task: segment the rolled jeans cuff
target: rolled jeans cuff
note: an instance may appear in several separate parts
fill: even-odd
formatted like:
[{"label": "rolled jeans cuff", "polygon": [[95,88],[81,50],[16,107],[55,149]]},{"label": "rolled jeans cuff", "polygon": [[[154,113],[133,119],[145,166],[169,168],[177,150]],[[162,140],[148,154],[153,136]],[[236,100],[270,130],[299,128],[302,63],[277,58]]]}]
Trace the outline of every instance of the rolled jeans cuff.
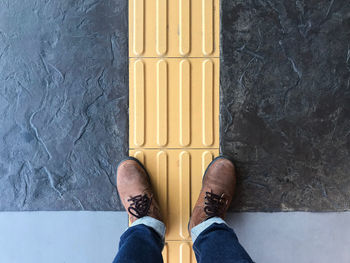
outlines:
[{"label": "rolled jeans cuff", "polygon": [[213,224],[215,223],[220,224],[227,224],[224,220],[218,217],[214,217],[209,219],[208,219],[199,224],[191,229],[191,236],[193,243],[194,243],[198,236],[205,230]]},{"label": "rolled jeans cuff", "polygon": [[138,225],[143,224],[151,228],[158,233],[161,238],[162,238],[163,242],[164,243],[166,228],[163,222],[160,221],[152,217],[147,216],[143,216],[145,217],[140,218],[133,222],[130,226],[131,227]]}]

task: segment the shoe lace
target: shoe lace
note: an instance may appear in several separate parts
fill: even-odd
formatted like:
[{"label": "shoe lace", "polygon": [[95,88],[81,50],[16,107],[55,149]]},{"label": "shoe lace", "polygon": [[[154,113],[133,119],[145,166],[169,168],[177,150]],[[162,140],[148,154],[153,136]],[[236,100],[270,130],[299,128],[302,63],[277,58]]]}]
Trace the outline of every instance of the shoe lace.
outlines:
[{"label": "shoe lace", "polygon": [[146,194],[142,195],[138,195],[130,198],[128,201],[131,202],[130,206],[128,209],[128,211],[129,213],[137,218],[139,218],[143,217],[147,215],[152,202],[152,196],[150,199]]},{"label": "shoe lace", "polygon": [[208,217],[209,218],[222,215],[223,209],[227,202],[225,198],[224,199],[224,194],[220,195],[217,195],[211,192],[206,192],[205,199],[205,205],[204,210],[206,214]]}]

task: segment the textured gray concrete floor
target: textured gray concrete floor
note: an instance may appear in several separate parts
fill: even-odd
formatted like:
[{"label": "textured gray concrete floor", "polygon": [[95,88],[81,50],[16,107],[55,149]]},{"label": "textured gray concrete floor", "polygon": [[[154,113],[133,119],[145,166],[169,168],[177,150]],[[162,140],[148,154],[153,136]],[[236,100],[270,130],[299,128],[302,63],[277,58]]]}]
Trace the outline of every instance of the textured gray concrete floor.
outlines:
[{"label": "textured gray concrete floor", "polygon": [[118,162],[127,155],[128,143],[128,36],[127,1],[101,0],[62,0],[58,1],[36,0],[0,0],[0,210],[116,210],[121,209],[115,186],[115,169]]},{"label": "textured gray concrete floor", "polygon": [[[111,262],[117,251],[118,239],[127,226],[127,216],[125,212],[9,212],[1,212],[0,217],[0,262],[9,263],[18,263],[22,262],[33,263],[106,263]],[[238,213],[228,215],[228,222],[235,230],[241,242],[255,261],[259,263],[328,263],[332,262],[341,263],[350,263],[350,257],[349,247],[350,241],[350,212],[336,213],[317,213],[291,212],[289,213]]]},{"label": "textured gray concrete floor", "polygon": [[240,171],[238,194],[233,206],[234,210],[247,211],[288,211],[295,210],[318,211],[341,211],[350,209],[350,2],[346,0],[293,1],[287,0],[222,0],[221,25],[221,112],[221,148],[222,152],[233,157]]}]

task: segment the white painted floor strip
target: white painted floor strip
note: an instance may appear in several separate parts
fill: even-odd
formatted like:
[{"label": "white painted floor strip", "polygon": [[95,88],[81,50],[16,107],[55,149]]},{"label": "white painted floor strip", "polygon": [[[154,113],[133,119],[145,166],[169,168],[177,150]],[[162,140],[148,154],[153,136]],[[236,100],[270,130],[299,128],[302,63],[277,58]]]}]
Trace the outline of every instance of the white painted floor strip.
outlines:
[{"label": "white painted floor strip", "polygon": [[0,262],[5,263],[104,263],[106,262],[111,263],[117,251],[120,236],[127,227],[128,223],[126,213],[122,212],[9,212],[11,213],[3,212],[0,215]]},{"label": "white painted floor strip", "polygon": [[[0,262],[9,263],[97,263],[112,262],[116,252],[119,238],[128,225],[126,212],[1,212],[0,217]],[[229,214],[227,221],[235,230],[240,240],[255,261],[259,263],[327,263],[331,262],[344,263],[350,263],[350,213],[315,213],[292,212],[288,213],[247,213]]]}]

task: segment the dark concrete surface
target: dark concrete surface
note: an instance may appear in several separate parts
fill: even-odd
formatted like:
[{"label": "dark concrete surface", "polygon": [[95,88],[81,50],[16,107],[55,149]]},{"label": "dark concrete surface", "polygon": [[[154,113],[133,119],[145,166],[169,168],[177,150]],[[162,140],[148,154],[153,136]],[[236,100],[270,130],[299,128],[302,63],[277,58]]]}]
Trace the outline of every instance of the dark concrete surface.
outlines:
[{"label": "dark concrete surface", "polygon": [[[116,165],[127,154],[128,140],[128,102],[127,1],[97,0],[64,0],[58,1],[36,0],[0,0],[0,210],[122,210],[114,185]],[[332,211],[350,210],[350,3],[344,0],[301,1],[222,0],[221,119],[221,150],[235,159],[239,173],[237,194],[231,210],[250,211],[289,211],[293,210]]]},{"label": "dark concrete surface", "polygon": [[101,0],[2,0],[0,4],[0,210],[119,210],[121,206],[114,186],[116,165],[127,153],[128,143],[128,92],[127,1]]},{"label": "dark concrete surface", "polygon": [[287,211],[296,210],[319,211],[337,211],[350,210],[350,2],[343,0],[314,0],[310,1],[298,0],[222,0],[221,25],[222,56],[221,67],[221,151],[233,157],[238,167],[239,175],[237,194],[231,209],[243,211]]}]

